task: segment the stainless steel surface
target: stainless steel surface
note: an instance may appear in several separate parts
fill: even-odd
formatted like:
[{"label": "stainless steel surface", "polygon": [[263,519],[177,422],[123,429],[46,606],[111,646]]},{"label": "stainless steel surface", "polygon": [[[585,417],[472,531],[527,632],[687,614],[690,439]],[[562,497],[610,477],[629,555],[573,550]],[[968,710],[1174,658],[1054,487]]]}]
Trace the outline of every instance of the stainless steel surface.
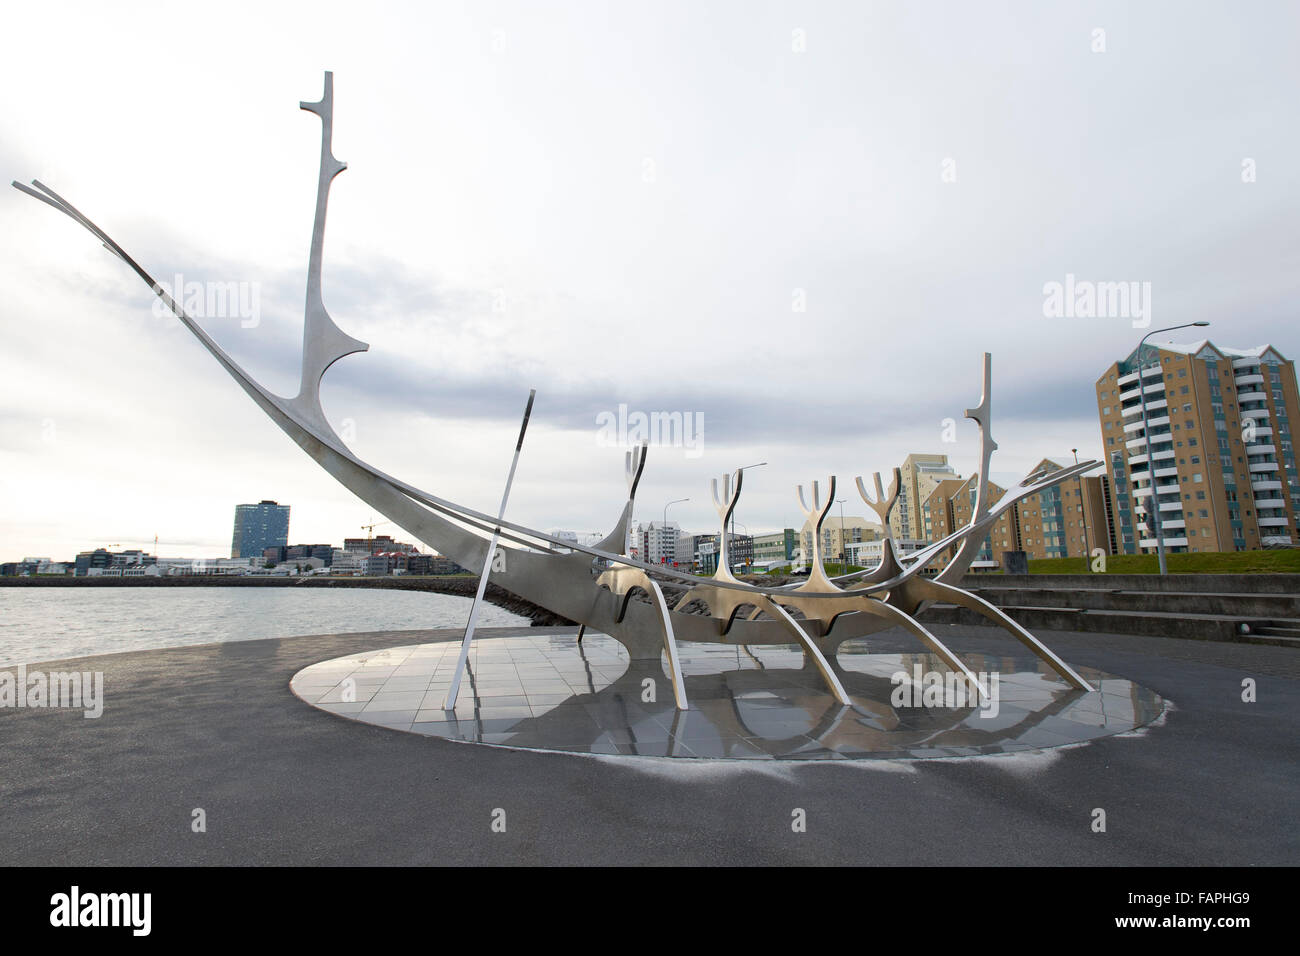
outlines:
[{"label": "stainless steel surface", "polygon": [[[500,534],[499,524],[493,531],[481,570],[475,596],[468,617],[457,665],[453,675],[444,706],[447,711],[455,709],[462,677],[473,637],[475,625],[496,556]],[[504,518],[524,439],[536,396],[536,389],[530,389],[516,446],[506,481],[498,514],[498,522]]]},{"label": "stainless steel surface", "polygon": [[[335,326],[321,299],[321,264],[329,184],[346,167],[332,155],[333,77],[327,73],[321,101],[301,106],[322,119],[322,141],[305,313],[301,385],[292,399],[271,394],[223,351],[159,284],[96,225],[42,183],[14,186],[74,219],[137,273],[271,420],[323,468],[375,510],[464,567],[482,566],[492,553],[494,537],[511,544],[505,568],[493,575],[497,584],[592,630],[609,634],[625,646],[633,660],[655,660],[681,642],[715,642],[753,646],[789,644],[794,609],[807,618],[796,623],[805,651],[839,698],[826,666],[842,642],[900,624],[934,651],[950,668],[970,672],[915,619],[936,595],[919,576],[946,548],[956,546],[957,554],[935,579],[952,588],[966,571],[997,516],[1023,497],[1099,466],[1091,460],[1042,478],[1030,476],[994,506],[988,500],[986,480],[995,443],[991,437],[991,356],[985,355],[981,404],[965,412],[980,428],[981,464],[975,509],[970,524],[915,554],[899,557],[888,539],[880,568],[832,578],[825,576],[819,531],[836,493],[833,476],[824,500],[814,482],[811,505],[798,493],[814,529],[812,572],[808,581],[790,585],[757,585],[735,579],[731,571],[727,525],[742,487],[743,468],[713,491],[720,518],[719,567],[711,578],[638,560],[626,554],[626,533],[646,456],[645,444],[626,455],[628,498],[613,532],[595,546],[581,545],[450,501],[410,485],[356,458],[325,419],[319,403],[320,379],[336,360],[367,347]],[[897,475],[886,497],[877,481],[877,500],[867,502],[886,518],[896,498]],[[686,614],[685,607],[697,600],[706,604],[709,614]],[[1056,668],[1057,659],[1035,641],[1031,648]],[[674,673],[674,689],[679,707],[686,707],[683,687]],[[649,601],[628,600],[635,586],[649,595]],[[1023,641],[1024,631],[998,620]],[[664,589],[685,592],[671,602]]]},{"label": "stainless steel surface", "polygon": [[[1140,686],[1093,669],[1085,670],[1098,692],[1087,693],[1062,684],[1053,672],[1026,651],[969,655],[981,672],[999,674],[999,701],[926,701],[899,695],[900,675],[911,682],[916,669],[933,673],[944,665],[928,652],[903,650],[894,642],[853,642],[830,665],[852,701],[847,705],[834,697],[798,646],[744,648],[705,644],[683,646],[681,667],[692,696],[691,710],[677,709],[670,700],[646,701],[643,681],[663,678],[661,661],[633,661],[621,645],[603,634],[589,633],[580,645],[571,634],[552,633],[491,637],[484,633],[476,640],[467,688],[453,714],[439,708],[455,654],[454,642],[389,647],[312,664],[293,676],[290,689],[307,703],[351,720],[469,743],[542,750],[634,756],[760,760],[857,760],[995,755],[1071,745],[1129,731],[1159,718],[1167,705],[1158,695]],[[344,702],[340,686],[347,679],[356,687],[355,702]]]}]

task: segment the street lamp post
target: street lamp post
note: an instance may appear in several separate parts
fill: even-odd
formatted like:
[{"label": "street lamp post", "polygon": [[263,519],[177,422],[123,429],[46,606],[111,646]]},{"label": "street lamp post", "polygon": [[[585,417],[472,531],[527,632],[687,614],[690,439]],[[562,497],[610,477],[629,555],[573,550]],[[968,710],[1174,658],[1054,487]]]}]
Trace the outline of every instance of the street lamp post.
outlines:
[{"label": "street lamp post", "polygon": [[[689,501],[689,498],[684,498],[671,501],[665,504],[663,511],[663,521],[661,525],[661,563],[667,563],[662,561],[663,543],[663,538],[666,528],[667,518],[666,518],[668,507],[674,504]],[[674,555],[676,554],[676,550],[674,546]]]},{"label": "street lamp post", "polygon": [[1204,327],[1211,324],[1207,321],[1198,321],[1150,331],[1140,341],[1137,356],[1139,393],[1147,458],[1150,508],[1154,521],[1154,527],[1157,547],[1159,574],[1167,575],[1167,566],[1160,520],[1153,455],[1145,393],[1142,350],[1146,340],[1152,335],[1189,327]]}]

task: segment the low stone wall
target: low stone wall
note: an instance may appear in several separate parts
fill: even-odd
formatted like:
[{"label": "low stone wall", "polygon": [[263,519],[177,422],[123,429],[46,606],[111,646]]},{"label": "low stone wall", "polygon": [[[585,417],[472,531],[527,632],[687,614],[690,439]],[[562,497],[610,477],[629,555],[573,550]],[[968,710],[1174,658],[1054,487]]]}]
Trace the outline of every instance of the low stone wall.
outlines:
[{"label": "low stone wall", "polygon": [[966,574],[959,586],[975,589],[982,587],[1021,587],[1035,589],[1097,589],[1166,592],[1199,592],[1253,594],[1300,594],[1300,574],[1164,574],[1109,574],[1043,575]]}]

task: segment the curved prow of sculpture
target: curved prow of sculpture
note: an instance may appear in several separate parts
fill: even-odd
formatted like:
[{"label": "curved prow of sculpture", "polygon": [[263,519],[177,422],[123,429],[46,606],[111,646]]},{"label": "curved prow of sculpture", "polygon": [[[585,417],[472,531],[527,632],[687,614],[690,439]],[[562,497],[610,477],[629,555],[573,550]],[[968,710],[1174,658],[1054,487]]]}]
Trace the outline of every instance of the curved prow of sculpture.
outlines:
[{"label": "curved prow of sculpture", "polygon": [[324,307],[322,292],[322,268],[325,226],[329,191],[333,179],[348,167],[332,154],[333,72],[325,72],[322,100],[314,103],[300,102],[300,108],[318,115],[323,123],[317,195],[310,250],[305,308],[300,392],[287,402],[307,421],[334,434],[324,416],[320,401],[320,383],[325,372],[337,360],[347,355],[367,350],[369,346],[344,332],[333,320]]}]

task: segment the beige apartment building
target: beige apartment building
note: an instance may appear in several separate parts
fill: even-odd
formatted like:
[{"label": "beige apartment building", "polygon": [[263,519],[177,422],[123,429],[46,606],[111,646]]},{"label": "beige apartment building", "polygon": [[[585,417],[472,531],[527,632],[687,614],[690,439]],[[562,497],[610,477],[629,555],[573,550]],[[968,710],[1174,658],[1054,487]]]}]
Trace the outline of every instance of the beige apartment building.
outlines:
[{"label": "beige apartment building", "polygon": [[[850,544],[883,539],[883,528],[878,522],[871,522],[860,516],[846,516],[842,519],[837,515],[828,515],[823,522],[821,536],[821,554],[826,563],[840,563],[842,555],[851,554]],[[799,541],[806,561],[812,559],[813,534],[811,522],[806,520],[800,531]]]},{"label": "beige apartment building", "polygon": [[[938,481],[921,506],[923,538],[931,542],[938,541],[968,524],[974,512],[978,474],[966,479],[951,478]],[[1015,508],[1003,513],[985,538],[980,549],[971,565],[971,571],[998,567],[1002,551],[1017,550]],[[942,570],[952,559],[957,548],[948,548],[930,566],[936,571]],[[992,482],[988,482],[989,505],[1001,499],[1006,490]]]},{"label": "beige apartment building", "polygon": [[[891,529],[895,539],[924,539],[924,503],[941,481],[961,478],[959,474],[949,465],[947,456],[942,454],[909,454],[901,467],[899,498],[889,517]],[[888,486],[891,477],[882,474],[882,478]]]},{"label": "beige apartment building", "polygon": [[[1115,553],[1110,531],[1109,482],[1105,476],[1085,476],[1069,480],[1023,499],[1001,516],[990,531],[971,567],[975,570],[1000,566],[1003,551],[1025,551],[1029,559],[1083,556],[1100,547],[1106,554]],[[938,483],[922,507],[925,538],[930,541],[937,541],[968,524],[973,516],[977,475],[967,479],[948,479]],[[1030,473],[1059,471],[1063,466],[1051,459],[1043,459]],[[990,481],[988,504],[992,505],[1003,497],[1005,489]],[[950,548],[934,565],[937,570],[945,566],[956,551]]]},{"label": "beige apartment building", "polygon": [[[1110,482],[1106,475],[1087,475],[1065,481],[1024,499],[1014,507],[1017,549],[1025,551],[1029,559],[1086,556],[1099,548],[1106,554],[1116,554],[1112,533]],[[1030,473],[1059,471],[1064,466],[1051,459],[1042,459]]]},{"label": "beige apartment building", "polygon": [[[1300,492],[1290,420],[1300,418],[1294,363],[1269,345],[1245,349],[1221,347],[1203,339],[1190,345],[1149,344],[1107,368],[1095,385],[1112,500],[1110,527],[1118,553],[1154,553],[1158,520],[1167,553],[1250,550],[1295,543]],[[1150,456],[1143,421],[1143,403],[1150,433]]]}]

